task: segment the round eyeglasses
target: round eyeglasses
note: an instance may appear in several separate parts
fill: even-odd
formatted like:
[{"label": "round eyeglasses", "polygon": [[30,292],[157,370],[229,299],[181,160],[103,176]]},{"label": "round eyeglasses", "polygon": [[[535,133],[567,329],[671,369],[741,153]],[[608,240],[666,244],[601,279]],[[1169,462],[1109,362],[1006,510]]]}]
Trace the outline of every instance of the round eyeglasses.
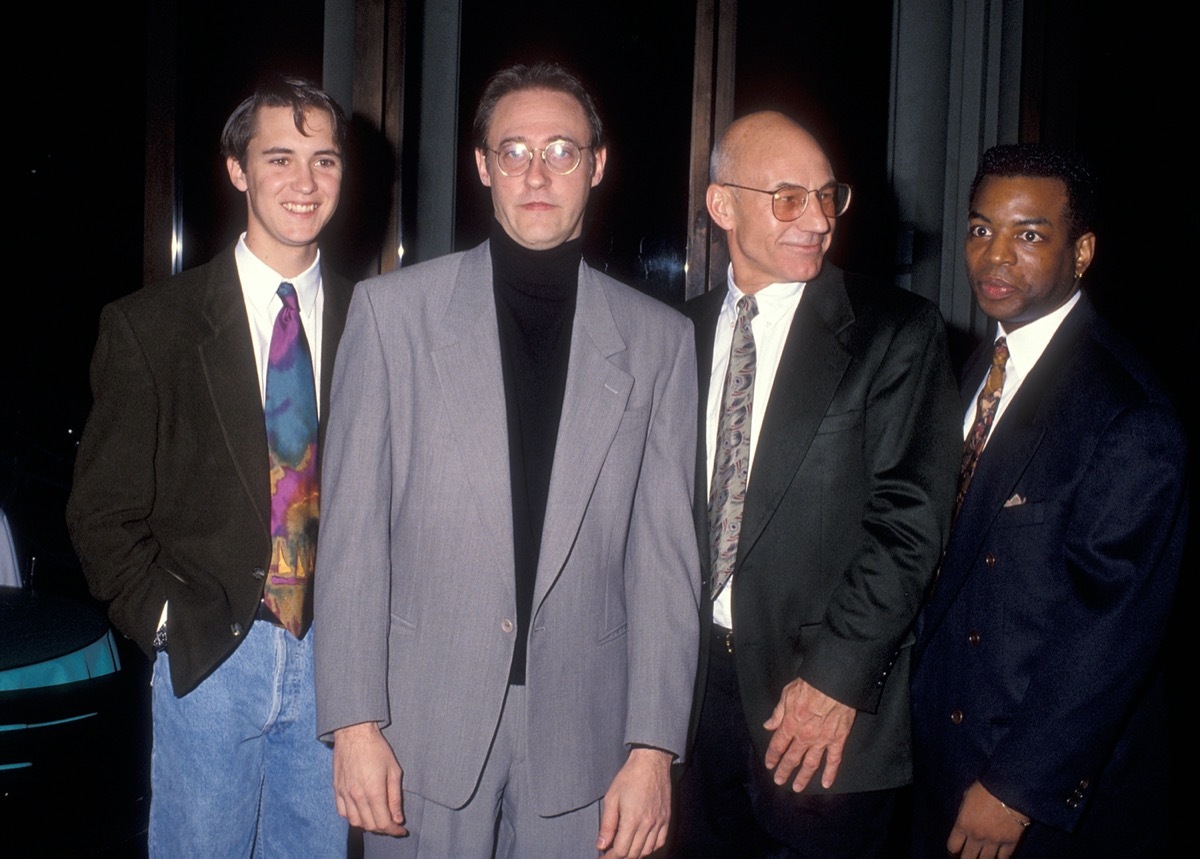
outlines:
[{"label": "round eyeglasses", "polygon": [[581,162],[583,150],[592,148],[588,146],[581,146],[569,140],[561,139],[550,142],[544,148],[533,148],[520,141],[510,141],[502,143],[500,148],[488,150],[496,156],[497,167],[503,175],[511,177],[522,175],[528,171],[535,153],[539,153],[547,169],[558,175],[568,175],[574,172]]},{"label": "round eyeglasses", "polygon": [[831,182],[818,189],[810,190],[798,185],[785,185],[774,191],[756,188],[725,182],[721,185],[772,195],[772,212],[776,219],[785,222],[793,221],[799,218],[806,208],[810,195],[816,195],[820,208],[825,217],[833,219],[845,213],[849,205],[852,191],[851,186],[845,183]]}]

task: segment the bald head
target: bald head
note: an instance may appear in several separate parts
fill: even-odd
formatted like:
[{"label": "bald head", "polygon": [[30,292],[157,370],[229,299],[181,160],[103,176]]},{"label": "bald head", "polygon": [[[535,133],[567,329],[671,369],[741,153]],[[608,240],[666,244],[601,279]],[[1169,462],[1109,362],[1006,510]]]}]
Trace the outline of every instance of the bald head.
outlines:
[{"label": "bald head", "polygon": [[735,284],[749,295],[774,282],[809,281],[820,272],[837,220],[824,214],[814,194],[797,219],[783,222],[774,216],[772,205],[775,192],[792,187],[815,191],[836,181],[828,160],[817,140],[801,126],[781,113],[769,111],[747,115],[733,122],[721,136],[710,161],[711,182],[706,196],[711,219],[727,233]]},{"label": "bald head", "polygon": [[746,115],[733,121],[722,134],[713,150],[710,160],[710,183],[737,182],[734,172],[737,163],[752,162],[756,160],[758,151],[769,148],[777,143],[790,142],[794,145],[798,144],[828,163],[821,146],[809,132],[786,115],[775,111],[762,111]]}]

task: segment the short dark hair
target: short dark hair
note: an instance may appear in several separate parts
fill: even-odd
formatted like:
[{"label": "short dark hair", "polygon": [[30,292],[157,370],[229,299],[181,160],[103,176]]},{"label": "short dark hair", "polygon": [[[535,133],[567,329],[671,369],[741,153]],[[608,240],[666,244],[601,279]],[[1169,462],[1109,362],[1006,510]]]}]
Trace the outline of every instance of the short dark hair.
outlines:
[{"label": "short dark hair", "polygon": [[305,113],[309,110],[320,110],[329,115],[332,123],[332,135],[340,152],[345,150],[347,124],[343,111],[334,99],[311,81],[301,78],[272,75],[260,82],[252,95],[240,103],[227,120],[221,135],[221,152],[224,157],[234,159],[241,165],[257,126],[257,113],[261,107],[291,107],[295,128],[305,135]]},{"label": "short dark hair", "polygon": [[487,137],[497,103],[505,96],[515,92],[538,89],[561,92],[571,96],[580,104],[586,119],[591,137],[588,144],[593,150],[601,148],[604,144],[602,123],[593,98],[577,76],[560,65],[544,61],[529,65],[517,64],[502,69],[493,75],[486,84],[475,114],[472,132],[475,147],[484,150],[488,148]]},{"label": "short dark hair", "polygon": [[1097,179],[1083,158],[1076,153],[1043,144],[1002,144],[988,149],[983,155],[970,189],[970,201],[973,206],[979,188],[985,178],[992,176],[1009,178],[1018,177],[1052,178],[1062,181],[1066,189],[1069,238],[1072,243],[1084,234],[1093,230],[1097,207]]}]

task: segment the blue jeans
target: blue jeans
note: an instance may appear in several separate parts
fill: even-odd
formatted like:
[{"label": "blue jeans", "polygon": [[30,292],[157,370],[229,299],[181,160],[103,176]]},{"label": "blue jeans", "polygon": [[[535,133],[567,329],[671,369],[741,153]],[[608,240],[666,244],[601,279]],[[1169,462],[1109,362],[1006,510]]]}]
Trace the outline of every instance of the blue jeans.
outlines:
[{"label": "blue jeans", "polygon": [[332,786],[332,750],[316,739],[312,645],[315,628],[300,642],[283,629],[258,620],[235,652],[191,693],[176,699],[171,686],[168,653],[160,653],[154,665],[152,702],[153,730],[149,855],[166,859],[202,855],[208,857],[345,857],[348,825],[337,814]]}]

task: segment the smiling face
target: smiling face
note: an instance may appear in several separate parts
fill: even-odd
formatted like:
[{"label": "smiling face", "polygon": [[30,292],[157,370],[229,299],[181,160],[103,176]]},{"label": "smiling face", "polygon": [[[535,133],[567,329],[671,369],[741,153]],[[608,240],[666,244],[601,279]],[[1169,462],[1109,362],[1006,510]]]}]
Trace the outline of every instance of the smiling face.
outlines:
[{"label": "smiling face", "polygon": [[1068,201],[1065,184],[1057,178],[988,176],[980,183],[972,203],[964,252],[970,285],[981,309],[1011,331],[1054,311],[1069,299],[1078,287],[1078,280],[1091,263],[1096,237],[1088,231],[1073,242],[1069,237]]},{"label": "smiling face", "polygon": [[227,159],[227,169],[233,186],[246,194],[248,213],[246,244],[255,255],[285,277],[298,275],[310,266],[315,259],[319,234],[337,209],[343,170],[341,153],[333,137],[330,117],[323,111],[312,109],[305,112],[304,133],[297,129],[291,107],[263,107],[258,110],[255,130],[241,162],[232,157]]},{"label": "smiling face", "polygon": [[724,154],[722,175],[708,188],[707,199],[710,216],[726,232],[735,281],[744,293],[751,294],[774,282],[809,281],[820,272],[837,222],[823,214],[814,194],[797,220],[782,222],[773,216],[771,195],[720,184],[726,182],[774,192],[787,184],[817,190],[835,180],[831,167],[815,138],[789,119],[778,113],[758,113],[742,118],[730,126],[721,142]]},{"label": "smiling face", "polygon": [[[476,149],[475,154],[480,181],[491,190],[495,217],[509,236],[520,245],[535,250],[552,248],[581,235],[583,217],[590,190],[602,180],[607,152],[602,148],[598,150],[585,149],[579,168],[567,175],[558,175],[547,169],[540,152],[536,152],[527,171],[519,176],[506,176],[496,168],[494,153]],[[538,151],[554,140],[569,140],[584,148],[593,143],[583,108],[574,97],[564,92],[541,89],[528,89],[509,93],[498,101],[493,112],[487,138],[489,150],[499,149],[502,143],[518,141]]]}]

